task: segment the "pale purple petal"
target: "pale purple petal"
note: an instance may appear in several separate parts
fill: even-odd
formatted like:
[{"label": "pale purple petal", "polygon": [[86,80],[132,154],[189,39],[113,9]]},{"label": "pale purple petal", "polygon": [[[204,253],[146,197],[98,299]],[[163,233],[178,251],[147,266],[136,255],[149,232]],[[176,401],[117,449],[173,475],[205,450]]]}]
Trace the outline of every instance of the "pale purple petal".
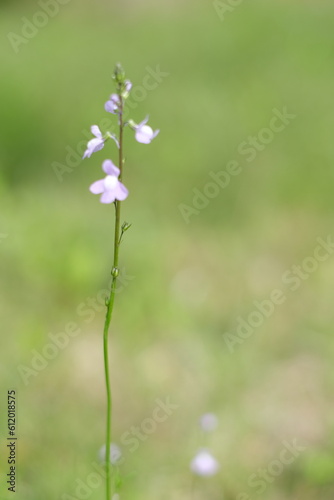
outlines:
[{"label": "pale purple petal", "polygon": [[105,191],[111,191],[116,189],[118,182],[117,176],[107,175],[104,180],[104,183]]},{"label": "pale purple petal", "polygon": [[113,102],[109,100],[109,101],[106,102],[104,106],[105,110],[106,111],[110,113],[115,114],[117,109],[117,108]]},{"label": "pale purple petal", "polygon": [[102,138],[102,134],[98,126],[97,125],[94,125],[91,127],[91,131],[94,136],[101,139]]},{"label": "pale purple petal", "polygon": [[110,96],[110,100],[108,100],[105,104],[105,109],[106,111],[114,114],[118,111],[118,107],[120,104],[119,100],[119,96],[117,94],[113,94]]},{"label": "pale purple petal", "polygon": [[115,94],[115,93],[111,95],[110,98],[111,101],[114,102],[115,105],[119,105],[120,103],[118,94]]},{"label": "pale purple petal", "polygon": [[94,194],[99,194],[103,193],[105,188],[104,185],[104,179],[94,182],[90,187],[89,190]]},{"label": "pale purple petal", "polygon": [[120,173],[120,171],[118,167],[114,165],[112,161],[110,160],[105,160],[103,163],[102,168],[105,173],[109,175],[118,177]]},{"label": "pale purple petal", "polygon": [[158,129],[155,131],[154,132],[152,138],[152,140],[159,134],[160,130]]},{"label": "pale purple petal", "polygon": [[128,196],[129,193],[126,187],[120,182],[118,182],[118,184],[116,188],[115,189],[115,196],[117,200],[121,201],[125,200]]},{"label": "pale purple petal", "polygon": [[142,125],[136,129],[135,137],[138,142],[145,144],[149,144],[152,140],[153,132],[152,128],[146,125]]},{"label": "pale purple petal", "polygon": [[107,204],[115,201],[115,189],[111,189],[113,190],[106,190],[102,195],[99,202]]},{"label": "pale purple petal", "polygon": [[139,128],[146,124],[147,123],[149,119],[149,115],[147,115],[145,119],[141,122],[138,124],[137,128]]},{"label": "pale purple petal", "polygon": [[102,149],[104,146],[104,140],[99,138],[95,138],[95,139],[90,140],[87,145],[87,148],[83,156],[83,158],[90,157],[93,153],[98,151]]},{"label": "pale purple petal", "polygon": [[137,142],[144,144],[149,144],[151,142],[149,137],[146,136],[148,135],[142,134],[139,132],[138,131],[135,135]]},{"label": "pale purple petal", "polygon": [[97,138],[89,141],[87,147],[91,152],[92,153],[96,152],[100,150],[104,147],[104,140],[99,138]]}]

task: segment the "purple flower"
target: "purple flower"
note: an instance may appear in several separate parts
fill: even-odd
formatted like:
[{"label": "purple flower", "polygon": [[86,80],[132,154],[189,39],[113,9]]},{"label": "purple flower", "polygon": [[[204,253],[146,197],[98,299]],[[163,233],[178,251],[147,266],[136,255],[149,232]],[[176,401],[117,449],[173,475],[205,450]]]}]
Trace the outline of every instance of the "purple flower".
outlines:
[{"label": "purple flower", "polygon": [[197,454],[192,461],[190,465],[192,472],[199,476],[203,476],[207,477],[215,475],[219,469],[219,464],[209,451],[205,449],[201,449]]},{"label": "purple flower", "polygon": [[93,183],[90,187],[90,191],[94,194],[101,194],[100,202],[106,204],[111,203],[117,200],[121,201],[126,199],[128,195],[128,190],[118,179],[120,172],[119,168],[115,166],[111,160],[106,160],[103,162],[102,169],[108,175],[103,179],[99,180]]},{"label": "purple flower", "polygon": [[148,144],[158,135],[159,131],[160,130],[153,131],[151,127],[147,125],[146,124],[149,118],[148,115],[142,122],[137,125],[135,125],[135,137],[137,141],[144,144]]},{"label": "purple flower", "polygon": [[118,110],[120,104],[119,97],[117,94],[113,94],[109,97],[111,98],[105,103],[105,110],[108,112],[115,114],[119,111]]},{"label": "purple flower", "polygon": [[95,139],[90,140],[87,145],[87,148],[83,156],[83,159],[87,157],[89,158],[92,154],[100,150],[104,147],[104,139],[100,130],[98,126],[94,124],[91,128],[91,132],[95,137]]}]

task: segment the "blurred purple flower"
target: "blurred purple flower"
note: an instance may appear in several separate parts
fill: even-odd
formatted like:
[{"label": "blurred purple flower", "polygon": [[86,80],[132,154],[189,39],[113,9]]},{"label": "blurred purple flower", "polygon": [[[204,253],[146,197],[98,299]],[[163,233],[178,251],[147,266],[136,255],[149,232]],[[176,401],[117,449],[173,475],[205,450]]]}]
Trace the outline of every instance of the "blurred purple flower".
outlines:
[{"label": "blurred purple flower", "polygon": [[104,147],[104,139],[100,130],[98,126],[94,124],[91,128],[91,132],[95,137],[95,139],[90,140],[87,145],[87,148],[83,156],[83,159],[87,157],[89,158],[92,154],[100,150]]},{"label": "blurred purple flower", "polygon": [[115,166],[111,160],[104,160],[102,168],[107,175],[104,179],[99,180],[93,183],[90,187],[90,191],[94,194],[101,194],[100,202],[106,204],[111,203],[117,200],[121,201],[126,199],[128,195],[128,190],[118,179],[120,172],[119,168]]},{"label": "blurred purple flower", "polygon": [[144,144],[148,144],[158,135],[159,131],[160,130],[153,131],[151,127],[145,124],[148,122],[149,117],[147,116],[142,122],[137,125],[135,125],[135,137],[137,141]]},{"label": "blurred purple flower", "polygon": [[192,461],[190,465],[191,471],[197,475],[208,477],[215,475],[219,469],[219,463],[212,455],[208,450],[202,448],[197,454]]},{"label": "blurred purple flower", "polygon": [[215,430],[218,425],[218,419],[215,414],[211,413],[207,413],[207,414],[202,415],[200,419],[200,425],[202,429],[206,432],[209,432]]}]

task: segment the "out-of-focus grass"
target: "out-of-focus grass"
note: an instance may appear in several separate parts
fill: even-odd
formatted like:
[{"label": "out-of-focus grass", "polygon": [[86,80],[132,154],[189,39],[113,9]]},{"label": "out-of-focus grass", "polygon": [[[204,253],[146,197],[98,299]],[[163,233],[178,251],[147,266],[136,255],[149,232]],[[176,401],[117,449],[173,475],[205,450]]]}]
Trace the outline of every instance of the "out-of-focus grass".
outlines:
[{"label": "out-of-focus grass", "polygon": [[[268,486],[262,496],[271,500],[333,498],[333,424],[331,413],[333,346],[331,338],[334,266],[332,256],[293,293],[284,288],[288,299],[231,355],[222,335],[235,331],[238,316],[246,317],[254,309],[253,300],[265,300],[274,288],[283,288],[282,274],[314,252],[317,238],[332,234],[333,192],[332,90],[333,6],[324,2],[321,8],[313,2],[256,2],[242,4],[221,23],[211,4],[92,4],[74,0],[15,56],[8,43],[2,43],[0,147],[2,208],[0,231],[9,235],[1,241],[2,300],[1,393],[14,386],[18,390],[19,478],[18,500],[42,500],[74,494],[77,478],[85,481],[104,439],[104,388],[101,345],[103,310],[88,324],[76,309],[106,286],[112,245],[112,207],[104,207],[86,190],[89,183],[100,177],[100,161],[116,152],[110,146],[79,165],[59,183],[50,165],[55,161],[64,163],[67,145],[76,149],[90,125],[104,118],[103,104],[112,90],[111,74],[114,61],[121,60],[134,84],[141,84],[148,65],[171,74],[133,111],[137,121],[149,112],[152,126],[161,128],[161,135],[148,147],[133,142],[130,132],[126,135],[127,168],[124,181],[132,193],[124,205],[124,219],[134,223],[122,246],[122,265],[130,278],[118,298],[112,332],[112,365],[115,439],[153,413],[156,398],[170,397],[180,407],[131,455],[125,448],[126,460],[122,470],[126,477],[122,498],[191,499],[189,462],[199,446],[210,445],[222,465],[219,477],[194,484],[202,498],[233,500],[246,491],[252,499],[256,491],[247,484],[249,476],[278,458],[284,440],[298,439],[307,449]],[[194,187],[201,190],[210,179],[209,172],[223,170],[229,160],[238,160],[243,171],[186,225],[177,207],[182,203],[191,205]],[[49,341],[48,333],[60,333],[71,320],[82,330],[54,360],[25,386],[17,373],[17,365],[31,363],[33,348],[40,352]],[[297,118],[250,163],[238,151],[239,144],[269,125],[273,109],[287,107]],[[3,4],[0,20],[1,31],[19,31],[22,16],[33,17],[36,4]],[[220,417],[220,428],[206,440],[197,433],[198,416],[211,409]],[[103,498],[103,485],[88,496],[93,500]],[[5,423],[2,411],[1,436],[5,437]],[[1,459],[0,471],[7,472]]]}]

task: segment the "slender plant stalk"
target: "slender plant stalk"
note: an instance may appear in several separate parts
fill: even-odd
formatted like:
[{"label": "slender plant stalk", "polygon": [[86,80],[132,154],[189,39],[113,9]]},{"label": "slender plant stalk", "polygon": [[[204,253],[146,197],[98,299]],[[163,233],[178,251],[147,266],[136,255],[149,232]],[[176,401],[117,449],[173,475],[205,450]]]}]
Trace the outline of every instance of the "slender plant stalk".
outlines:
[{"label": "slender plant stalk", "polygon": [[[109,349],[109,329],[112,315],[116,291],[118,271],[120,236],[120,229],[121,201],[115,200],[115,222],[114,245],[113,267],[111,272],[112,278],[110,292],[109,296],[106,302],[107,309],[104,327],[103,339],[104,357],[104,363],[106,387],[107,403],[106,434],[106,453],[105,457],[106,463],[106,500],[110,500],[111,496],[111,471],[110,448],[112,432],[112,397],[110,380],[109,361],[108,355]],[[119,90],[120,105],[119,110],[119,164],[120,174],[119,179],[122,180],[123,154],[123,98]]]},{"label": "slender plant stalk", "polygon": [[[109,100],[105,103],[105,111],[118,115],[119,131],[119,138],[109,131],[103,135],[98,126],[94,124],[91,128],[92,134],[96,137],[88,142],[83,158],[89,157],[104,146],[105,140],[112,139],[117,143],[119,150],[118,170],[111,160],[105,160],[102,166],[103,170],[108,176],[91,184],[90,191],[94,194],[101,194],[100,202],[105,204],[114,203],[115,210],[113,265],[111,271],[111,281],[110,290],[105,302],[106,306],[106,314],[103,332],[103,344],[107,410],[106,415],[105,469],[106,473],[106,500],[110,500],[113,492],[111,487],[112,465],[111,459],[112,425],[112,395],[109,364],[109,332],[117,287],[117,281],[119,273],[119,249],[124,233],[130,228],[131,224],[124,222],[121,227],[121,200],[125,200],[128,195],[128,191],[121,181],[124,161],[123,154],[123,129],[127,126],[134,131],[136,141],[147,145],[157,136],[159,130],[153,131],[151,127],[147,125],[148,117],[137,125],[133,120],[124,121],[123,113],[125,102],[132,88],[132,82],[126,79],[124,69],[117,63],[112,77],[116,84],[116,93],[111,95]],[[121,484],[119,473],[114,475],[114,489],[117,494]]]}]

